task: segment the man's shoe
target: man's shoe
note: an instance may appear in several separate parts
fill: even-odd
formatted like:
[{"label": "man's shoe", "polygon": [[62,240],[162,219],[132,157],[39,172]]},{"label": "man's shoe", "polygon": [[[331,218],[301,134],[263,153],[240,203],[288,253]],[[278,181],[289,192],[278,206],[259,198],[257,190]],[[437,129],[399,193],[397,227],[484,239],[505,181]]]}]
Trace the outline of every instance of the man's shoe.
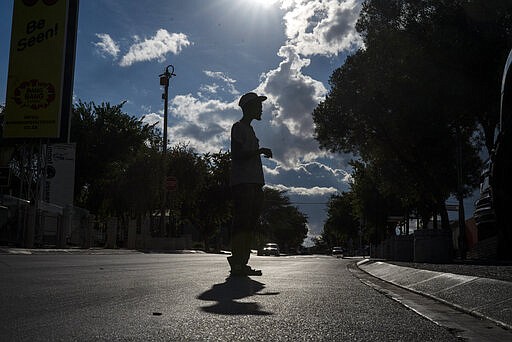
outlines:
[{"label": "man's shoe", "polygon": [[260,270],[252,269],[250,266],[246,265],[242,265],[235,263],[232,257],[233,256],[231,256],[227,258],[228,262],[230,265],[231,269],[230,274],[233,276],[262,276],[262,271]]},{"label": "man's shoe", "polygon": [[253,269],[249,266],[247,265],[244,266],[244,271],[246,275],[251,276],[262,276],[262,271],[260,270]]}]

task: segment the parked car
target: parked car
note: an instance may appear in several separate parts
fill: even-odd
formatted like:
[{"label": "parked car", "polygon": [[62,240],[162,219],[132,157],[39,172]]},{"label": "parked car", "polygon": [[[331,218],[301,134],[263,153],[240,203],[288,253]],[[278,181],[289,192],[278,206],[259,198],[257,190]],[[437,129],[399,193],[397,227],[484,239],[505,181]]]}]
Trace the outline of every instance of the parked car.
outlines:
[{"label": "parked car", "polygon": [[481,175],[480,194],[479,198],[475,203],[475,207],[473,216],[479,229],[479,239],[481,240],[496,234],[496,229],[495,224],[496,220],[493,202],[493,194],[491,186],[491,160],[488,160],[484,169]]},{"label": "parked car", "polygon": [[499,246],[498,251],[499,257],[508,259],[512,257],[512,252],[509,247],[512,242],[512,232],[511,221],[509,217],[510,207],[510,195],[512,192],[512,182],[509,175],[512,174],[512,158],[510,158],[512,151],[512,72],[510,67],[512,64],[512,49],[506,61],[503,75],[501,89],[500,118],[494,143],[494,148],[490,154],[490,158],[482,175],[482,182],[480,188],[480,197],[475,203],[475,208],[474,217],[478,228],[479,240],[481,240],[494,235],[498,235]]},{"label": "parked car", "polygon": [[280,252],[279,247],[277,243],[267,243],[263,248],[258,251],[258,255],[271,256],[269,255],[279,256],[280,254]]},{"label": "parked car", "polygon": [[333,255],[339,256],[343,256],[343,248],[341,247],[333,247],[331,253]]}]

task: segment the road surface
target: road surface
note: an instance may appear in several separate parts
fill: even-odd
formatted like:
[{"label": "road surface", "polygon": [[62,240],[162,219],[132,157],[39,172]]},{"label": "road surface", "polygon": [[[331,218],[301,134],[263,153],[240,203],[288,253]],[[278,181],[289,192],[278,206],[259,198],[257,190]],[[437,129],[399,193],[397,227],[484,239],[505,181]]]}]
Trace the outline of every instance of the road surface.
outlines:
[{"label": "road surface", "polygon": [[354,261],[326,256],[311,256],[251,257],[251,265],[263,270],[263,276],[247,278],[228,278],[227,256],[207,254],[157,254],[127,253],[118,255],[0,255],[0,335],[2,341],[182,341],[393,341],[459,341],[449,330],[431,322],[366,284],[346,267]]}]

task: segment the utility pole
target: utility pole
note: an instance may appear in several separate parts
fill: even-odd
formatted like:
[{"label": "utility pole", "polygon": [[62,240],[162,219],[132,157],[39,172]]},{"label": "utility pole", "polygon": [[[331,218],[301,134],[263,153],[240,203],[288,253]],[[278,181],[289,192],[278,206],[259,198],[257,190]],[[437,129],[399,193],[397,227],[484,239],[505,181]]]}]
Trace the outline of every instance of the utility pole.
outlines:
[{"label": "utility pole", "polygon": [[[168,65],[166,68],[164,73],[159,75],[160,79],[160,85],[164,87],[164,92],[162,95],[162,99],[164,99],[164,113],[163,134],[162,157],[162,178],[161,191],[163,191],[161,211],[160,224],[160,233],[163,234],[165,230],[165,214],[167,197],[166,182],[166,164],[167,144],[168,136],[167,138],[168,106],[168,95],[169,81],[173,76],[177,76],[174,73],[174,66]],[[171,69],[169,72],[169,67]]]}]

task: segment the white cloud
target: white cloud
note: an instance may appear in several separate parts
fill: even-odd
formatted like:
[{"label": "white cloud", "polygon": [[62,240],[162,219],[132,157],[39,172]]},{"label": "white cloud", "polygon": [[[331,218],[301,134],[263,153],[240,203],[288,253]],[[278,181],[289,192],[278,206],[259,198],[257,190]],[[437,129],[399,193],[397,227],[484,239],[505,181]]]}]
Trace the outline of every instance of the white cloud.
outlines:
[{"label": "white cloud", "polygon": [[230,83],[232,84],[236,83],[236,81],[225,74],[221,72],[217,72],[206,70],[204,72],[208,77],[215,78],[225,81],[226,83]]},{"label": "white cloud", "polygon": [[208,85],[204,85],[204,84],[200,86],[200,91],[212,94],[216,94],[217,93],[219,89],[219,85],[218,85],[215,83]]},{"label": "white cloud", "polygon": [[[230,142],[230,132],[231,126],[237,119],[240,114],[237,106],[235,102],[230,103],[217,100],[209,100],[196,97],[191,94],[185,95],[178,95],[171,100],[169,111],[168,124],[168,136],[170,145],[174,145],[178,143],[185,143],[196,150],[200,153],[215,152],[228,149]],[[157,128],[163,129],[163,117],[162,113],[150,113],[143,116],[144,122],[152,124],[158,122]]]},{"label": "white cloud", "polygon": [[150,113],[142,116],[141,119],[144,123],[151,125],[157,124],[154,126],[159,129],[161,131],[163,131],[163,114],[155,113]]},{"label": "white cloud", "polygon": [[348,190],[351,179],[350,173],[343,169],[335,169],[323,163],[315,161],[307,163],[299,164],[291,169],[278,164],[274,168],[267,166],[264,167],[265,176],[267,184],[285,184],[290,187],[311,189],[315,188],[330,189],[334,189],[339,192]]},{"label": "white cloud", "polygon": [[119,44],[114,41],[110,36],[109,34],[103,33],[97,33],[96,36],[101,40],[93,45],[96,46],[97,50],[96,51],[101,55],[105,57],[107,55],[114,57],[114,60],[118,55],[120,51]]},{"label": "white cloud", "polygon": [[128,52],[123,56],[120,62],[120,66],[129,66],[137,62],[146,61],[157,60],[161,62],[165,60],[165,58],[168,53],[179,54],[183,48],[188,46],[191,44],[186,34],[180,33],[170,33],[164,29],[159,29],[156,33],[154,37],[141,41],[139,37],[135,37],[135,43],[130,47]]},{"label": "white cloud", "polygon": [[349,50],[362,46],[362,39],[356,31],[355,26],[357,20],[361,9],[361,0],[329,0],[325,1],[319,0],[284,0],[281,7],[287,11],[284,17],[286,32],[289,41],[288,44],[294,46],[297,52],[304,56],[317,55],[324,55],[328,56],[337,55],[340,51]]},{"label": "white cloud", "polygon": [[296,136],[308,138],[313,138],[313,120],[311,114],[313,110],[324,97],[328,91],[322,83],[302,73],[302,68],[310,64],[310,60],[303,58],[291,46],[281,47],[278,55],[284,59],[280,64],[278,68],[270,71],[263,76],[264,81],[260,87],[269,97],[275,106],[274,114],[273,125],[285,125],[291,133]]},{"label": "white cloud", "polygon": [[279,54],[284,59],[277,68],[262,75],[262,82],[257,91],[268,96],[272,111],[271,128],[263,133],[267,138],[263,140],[272,145],[276,159],[288,166],[293,165],[304,160],[310,161],[326,153],[319,150],[318,144],[314,139],[314,127],[311,113],[327,92],[325,86],[320,82],[302,73],[302,68],[309,64],[309,60],[301,57],[295,52],[293,47],[282,47]]},{"label": "white cloud", "polygon": [[225,85],[221,86],[215,83],[211,85],[202,85],[200,90],[210,93],[216,94],[219,90],[227,93],[231,95],[239,95],[240,93],[235,86],[236,80],[228,76],[224,73],[216,71],[204,70],[204,74],[213,79],[218,79]]},{"label": "white cloud", "polygon": [[355,24],[361,7],[359,0],[331,0],[327,1],[315,0],[283,0],[281,6],[286,12],[284,18],[287,40],[277,53],[283,60],[276,69],[268,71],[261,76],[261,85],[255,90],[268,96],[272,112],[271,128],[263,131],[263,140],[273,149],[275,158],[288,167],[292,166],[305,161],[311,161],[328,154],[324,151],[320,151],[317,143],[314,139],[314,126],[312,116],[312,112],[325,97],[327,90],[323,83],[303,73],[303,69],[309,66],[311,61],[307,56],[318,55],[331,56],[343,51],[349,51],[361,45],[361,40],[355,30]]},{"label": "white cloud", "polygon": [[229,110],[230,116],[232,118],[233,111],[238,111],[238,106],[234,103],[229,103],[216,99],[212,99],[202,100],[190,94],[185,95],[176,95],[171,101],[170,110],[175,117],[191,122],[208,122],[212,120],[219,120],[224,121],[227,117],[222,113]]},{"label": "white cloud", "polygon": [[271,184],[266,186],[281,191],[285,191],[288,195],[311,196],[320,196],[331,195],[336,193],[339,191],[333,187],[316,187],[308,188],[302,187],[286,186],[282,184]]}]

